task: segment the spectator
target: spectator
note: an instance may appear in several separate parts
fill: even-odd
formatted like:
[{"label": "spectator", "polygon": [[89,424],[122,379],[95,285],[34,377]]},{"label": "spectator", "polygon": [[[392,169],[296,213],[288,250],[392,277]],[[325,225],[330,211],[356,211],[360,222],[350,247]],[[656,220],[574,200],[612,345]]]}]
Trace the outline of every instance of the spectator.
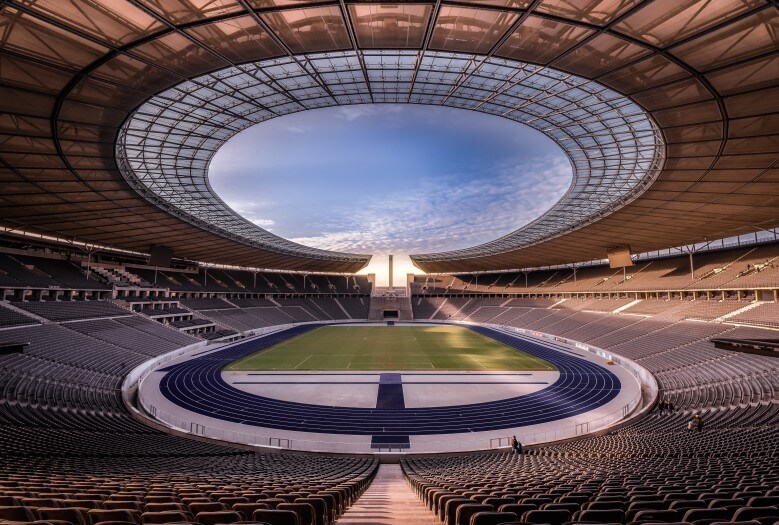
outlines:
[{"label": "spectator", "polygon": [[702,431],[703,427],[703,421],[700,414],[696,414],[695,417],[695,427],[698,432]]},{"label": "spectator", "polygon": [[694,430],[696,426],[696,424],[694,420],[690,420],[687,425],[687,428],[690,432]]},{"label": "spectator", "polygon": [[666,403],[665,399],[664,399],[659,402],[658,407],[660,415],[663,415],[664,411],[666,408]]},{"label": "spectator", "polygon": [[515,435],[514,435],[512,439],[512,445],[513,453],[516,454],[522,455],[523,451],[522,445],[521,444],[517,439]]}]

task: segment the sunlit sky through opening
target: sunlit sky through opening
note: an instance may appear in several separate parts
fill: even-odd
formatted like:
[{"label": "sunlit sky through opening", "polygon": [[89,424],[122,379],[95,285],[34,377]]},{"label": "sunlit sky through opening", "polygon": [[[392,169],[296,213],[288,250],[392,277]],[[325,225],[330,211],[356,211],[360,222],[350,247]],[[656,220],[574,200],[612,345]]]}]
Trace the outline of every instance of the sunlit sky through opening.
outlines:
[{"label": "sunlit sky through opening", "polygon": [[412,105],[362,105],[312,110],[274,119],[247,129],[229,140],[214,156],[208,175],[215,192],[230,206],[252,222],[276,234],[302,244],[318,248],[375,255],[370,265],[359,273],[376,273],[378,286],[387,285],[387,254],[395,254],[395,286],[404,285],[406,272],[421,272],[412,266],[407,254],[453,250],[486,242],[517,229],[545,212],[564,194],[571,182],[571,166],[566,156],[551,139],[527,127],[502,118],[460,109]]}]

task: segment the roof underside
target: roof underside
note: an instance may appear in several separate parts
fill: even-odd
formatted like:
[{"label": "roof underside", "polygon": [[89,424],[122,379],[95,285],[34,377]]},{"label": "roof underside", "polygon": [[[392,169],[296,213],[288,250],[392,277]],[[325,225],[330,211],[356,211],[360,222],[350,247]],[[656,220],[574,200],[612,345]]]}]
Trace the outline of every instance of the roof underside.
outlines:
[{"label": "roof underside", "polygon": [[[317,271],[355,271],[367,263],[367,256],[287,250],[255,244],[165,208],[136,192],[124,179],[115,159],[115,143],[122,123],[148,98],[192,78],[251,62],[274,60],[290,62],[318,80],[318,90],[328,85],[328,71],[314,67],[310,54],[354,57],[349,73],[372,101],[413,102],[413,91],[431,78],[424,57],[448,52],[470,56],[471,65],[457,72],[439,71],[443,96],[468,109],[491,100],[509,94],[513,83],[473,85],[480,67],[507,58],[588,78],[628,97],[647,112],[665,141],[664,164],[651,185],[636,199],[581,226],[552,234],[552,238],[514,249],[492,243],[469,250],[415,257],[423,270],[449,272],[538,266],[602,258],[609,248],[624,244],[639,252],[779,226],[779,113],[779,17],[775,3],[759,0],[476,0],[449,2],[388,4],[336,1],[315,3],[262,0],[137,0],[118,7],[112,0],[22,0],[0,2],[0,181],[0,221],[3,225],[142,252],[157,244],[171,246],[178,256],[204,261],[260,267]],[[408,77],[377,79],[370,57],[383,55],[409,58]],[[287,85],[278,90],[293,104],[306,97]],[[329,105],[344,103],[331,92]],[[263,85],[273,84],[274,78],[259,78]]]}]

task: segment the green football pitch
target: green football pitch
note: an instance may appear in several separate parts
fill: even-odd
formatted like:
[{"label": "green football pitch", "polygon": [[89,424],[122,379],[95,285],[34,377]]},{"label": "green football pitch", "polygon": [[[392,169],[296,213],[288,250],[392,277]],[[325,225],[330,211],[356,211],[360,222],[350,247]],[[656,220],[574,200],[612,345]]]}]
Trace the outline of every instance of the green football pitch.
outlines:
[{"label": "green football pitch", "polygon": [[362,370],[379,371],[383,370],[500,371],[549,371],[555,369],[550,363],[507,346],[463,327],[443,326],[325,326],[300,335],[235,361],[224,369],[230,371],[279,371],[304,370],[311,371]]}]

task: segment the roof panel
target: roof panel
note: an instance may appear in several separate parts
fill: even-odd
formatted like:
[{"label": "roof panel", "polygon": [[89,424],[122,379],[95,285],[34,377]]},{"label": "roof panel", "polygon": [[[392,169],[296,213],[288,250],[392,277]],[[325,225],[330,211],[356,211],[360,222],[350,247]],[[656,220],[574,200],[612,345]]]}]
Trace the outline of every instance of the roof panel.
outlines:
[{"label": "roof panel", "polygon": [[352,48],[341,11],[338,6],[315,6],[310,7],[263,14],[262,18],[293,53],[329,51]]},{"label": "roof panel", "polygon": [[704,71],[769,52],[776,52],[779,47],[779,12],[775,9],[765,9],[744,19],[733,23],[674,48],[672,52],[675,56],[688,63],[699,71]]},{"label": "roof panel", "polygon": [[553,63],[555,67],[580,74],[596,77],[613,70],[650,52],[648,49],[619,38],[609,34],[599,34],[592,39],[584,43]]},{"label": "roof panel", "polygon": [[400,49],[421,47],[432,9],[430,4],[407,4],[349,4],[349,10],[360,48],[389,48]]},{"label": "roof panel", "polygon": [[171,33],[157,39],[133,48],[132,53],[160,67],[184,76],[193,76],[211,70],[226,67],[227,63],[179,33]]},{"label": "roof panel", "polygon": [[706,75],[706,79],[723,95],[728,95],[750,90],[772,86],[779,83],[779,52],[769,56],[715,71]]},{"label": "roof panel", "polygon": [[584,37],[589,36],[593,31],[586,28],[535,16],[530,16],[515,30],[497,52],[498,55],[505,56],[513,59],[543,64],[548,63],[572,47]]},{"label": "roof panel", "polygon": [[165,28],[164,24],[131,3],[121,0],[22,0],[17,3],[34,11],[56,19],[61,22],[108,44],[117,46],[122,45],[147,36]]},{"label": "roof panel", "polygon": [[600,78],[601,82],[622,93],[631,93],[652,88],[658,85],[677,80],[690,76],[690,72],[686,70],[666,57],[659,55],[652,55],[614,71]]},{"label": "roof panel", "polygon": [[178,24],[196,21],[236,12],[242,9],[239,0],[137,0],[170,22]]},{"label": "roof panel", "polygon": [[641,0],[542,0],[537,8],[537,12],[550,14],[581,22],[603,26],[641,2]]},{"label": "roof panel", "polygon": [[728,19],[761,5],[762,0],[654,0],[647,3],[640,9],[615,26],[615,30],[656,46],[665,47],[712,27]]},{"label": "roof panel", "polygon": [[81,37],[15,9],[7,6],[0,12],[0,40],[3,49],[41,60],[57,66],[64,66],[76,69],[82,68],[107,52],[108,48]]},{"label": "roof panel", "polygon": [[193,36],[216,52],[234,62],[239,63],[263,59],[284,54],[283,50],[259,25],[253,16],[248,15],[187,29],[186,32]]},{"label": "roof panel", "polygon": [[518,18],[518,14],[512,12],[443,5],[440,10],[429,46],[434,49],[441,49],[469,53],[487,53],[509,29]]}]

